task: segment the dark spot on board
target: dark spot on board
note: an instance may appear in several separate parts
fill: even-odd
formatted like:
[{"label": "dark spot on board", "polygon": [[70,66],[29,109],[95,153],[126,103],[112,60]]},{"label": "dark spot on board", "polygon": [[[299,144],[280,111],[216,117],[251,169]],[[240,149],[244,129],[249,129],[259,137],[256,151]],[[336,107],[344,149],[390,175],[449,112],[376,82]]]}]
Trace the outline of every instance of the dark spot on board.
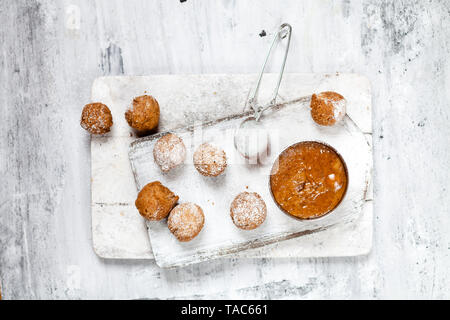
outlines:
[{"label": "dark spot on board", "polygon": [[260,37],[265,37],[267,35],[265,30],[262,30],[259,34]]},{"label": "dark spot on board", "polygon": [[25,10],[22,14],[22,17],[25,17],[24,23],[28,22],[28,40],[34,45],[38,40],[38,27],[42,25],[44,21],[44,17],[41,8],[41,4],[35,1],[27,5]]},{"label": "dark spot on board", "polygon": [[380,135],[379,138],[382,139],[385,137],[382,135]]},{"label": "dark spot on board", "polygon": [[344,18],[348,18],[350,14],[350,0],[344,0],[342,3],[342,13]]},{"label": "dark spot on board", "polygon": [[122,51],[120,47],[116,45],[111,43],[108,48],[102,50],[101,55],[101,62],[100,66],[103,71],[104,75],[113,75],[124,74],[124,67],[123,62]]},{"label": "dark spot on board", "polygon": [[188,0],[180,0],[180,3],[186,2]]},{"label": "dark spot on board", "polygon": [[424,118],[424,119],[418,122],[417,125],[419,127],[424,127],[426,122],[427,118]]}]

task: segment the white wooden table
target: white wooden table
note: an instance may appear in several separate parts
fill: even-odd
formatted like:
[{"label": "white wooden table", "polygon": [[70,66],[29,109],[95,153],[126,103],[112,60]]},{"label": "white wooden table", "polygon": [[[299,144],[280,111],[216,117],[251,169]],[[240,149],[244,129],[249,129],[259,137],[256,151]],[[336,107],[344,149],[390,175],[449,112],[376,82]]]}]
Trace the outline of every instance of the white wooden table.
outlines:
[{"label": "white wooden table", "polygon": [[[268,1],[118,1],[17,1],[7,0],[0,8],[0,102],[2,113],[0,129],[0,280],[3,298],[70,299],[90,298],[450,298],[450,217],[449,213],[450,149],[450,61],[450,18],[448,1],[410,2],[365,0],[361,1],[306,0]],[[374,144],[374,246],[371,255],[355,258],[285,259],[227,259],[174,270],[162,270],[150,261],[112,261],[99,259],[93,252],[90,225],[90,178],[89,137],[78,124],[82,106],[88,102],[92,80],[101,75],[139,75],[165,73],[250,73],[258,71],[274,29],[284,21],[291,23],[294,31],[286,71],[291,72],[355,72],[367,76],[372,83]],[[263,28],[268,35],[260,38]],[[200,114],[206,120],[212,115]]]}]

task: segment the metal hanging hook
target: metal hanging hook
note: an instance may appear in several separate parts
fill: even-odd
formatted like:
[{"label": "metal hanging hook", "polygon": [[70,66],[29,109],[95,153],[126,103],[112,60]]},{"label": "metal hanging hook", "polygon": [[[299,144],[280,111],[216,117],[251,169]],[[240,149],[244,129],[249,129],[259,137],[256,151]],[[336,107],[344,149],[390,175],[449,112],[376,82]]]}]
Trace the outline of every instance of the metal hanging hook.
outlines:
[{"label": "metal hanging hook", "polygon": [[[287,23],[283,23],[275,35],[265,60],[257,82],[256,86],[252,95],[248,100],[248,104],[255,113],[255,120],[258,121],[260,117],[265,110],[271,106],[275,104],[284,71],[285,66],[289,49],[291,39],[292,29],[291,25]],[[284,56],[279,74],[278,81],[271,99],[269,104],[264,107],[258,105],[257,97],[262,79],[267,63],[276,44],[280,41],[286,38],[287,36],[287,42],[285,50]]]}]

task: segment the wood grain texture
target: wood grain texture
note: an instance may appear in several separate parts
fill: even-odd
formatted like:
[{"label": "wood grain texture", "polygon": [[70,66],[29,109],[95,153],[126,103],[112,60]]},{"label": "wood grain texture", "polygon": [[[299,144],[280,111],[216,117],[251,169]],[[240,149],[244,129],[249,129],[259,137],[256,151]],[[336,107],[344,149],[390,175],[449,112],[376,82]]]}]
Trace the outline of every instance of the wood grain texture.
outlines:
[{"label": "wood grain texture", "polygon": [[[418,1],[371,0],[353,1],[314,0],[260,1],[118,1],[70,1],[4,0],[0,9],[0,103],[2,112],[0,131],[0,278],[3,299],[26,298],[314,298],[449,298],[450,256],[449,213],[450,195],[448,191],[450,152],[449,145],[450,55],[450,5],[447,0]],[[285,21],[291,23],[294,30],[286,72],[353,72],[366,75],[372,84],[373,96],[375,232],[373,252],[367,257],[334,259],[229,259],[187,267],[179,270],[161,270],[147,261],[102,261],[92,250],[90,227],[90,180],[89,136],[81,130],[78,123],[82,106],[89,101],[91,82],[100,75],[176,73],[237,73],[258,72],[261,63],[259,57],[267,48],[272,30]],[[264,28],[269,36],[262,37],[258,35]]]}]

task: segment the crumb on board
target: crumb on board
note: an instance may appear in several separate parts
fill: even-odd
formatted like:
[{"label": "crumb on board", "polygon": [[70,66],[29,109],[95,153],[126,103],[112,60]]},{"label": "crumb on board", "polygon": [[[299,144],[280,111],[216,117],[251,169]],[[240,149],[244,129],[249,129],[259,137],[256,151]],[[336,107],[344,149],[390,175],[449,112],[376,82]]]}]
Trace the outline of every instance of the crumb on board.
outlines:
[{"label": "crumb on board", "polygon": [[265,30],[262,30],[259,34],[260,37],[263,37],[267,35]]}]

